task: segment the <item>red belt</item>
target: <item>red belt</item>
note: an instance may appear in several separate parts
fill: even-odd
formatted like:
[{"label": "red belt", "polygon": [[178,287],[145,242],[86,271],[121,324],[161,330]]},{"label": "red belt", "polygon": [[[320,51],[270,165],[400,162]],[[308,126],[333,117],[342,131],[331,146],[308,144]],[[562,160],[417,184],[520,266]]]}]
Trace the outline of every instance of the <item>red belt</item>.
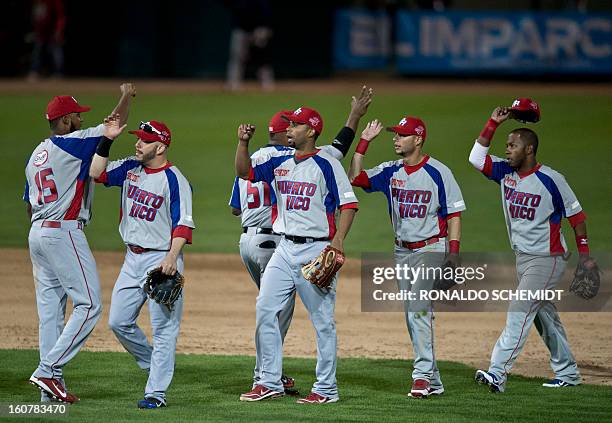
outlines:
[{"label": "red belt", "polygon": [[129,250],[136,254],[141,254],[150,251],[152,251],[152,249],[144,248],[139,246],[133,245],[128,245]]},{"label": "red belt", "polygon": [[425,240],[414,242],[400,241],[402,240],[396,239],[395,241],[396,245],[409,249],[416,249],[424,247],[424,246],[436,243],[441,239],[437,237],[432,237],[430,238]]},{"label": "red belt", "polygon": [[[63,224],[59,221],[54,221],[46,220],[42,222],[41,227],[52,228],[61,228]],[[78,229],[82,229],[83,227],[82,222],[78,222],[77,227],[78,225]]]}]

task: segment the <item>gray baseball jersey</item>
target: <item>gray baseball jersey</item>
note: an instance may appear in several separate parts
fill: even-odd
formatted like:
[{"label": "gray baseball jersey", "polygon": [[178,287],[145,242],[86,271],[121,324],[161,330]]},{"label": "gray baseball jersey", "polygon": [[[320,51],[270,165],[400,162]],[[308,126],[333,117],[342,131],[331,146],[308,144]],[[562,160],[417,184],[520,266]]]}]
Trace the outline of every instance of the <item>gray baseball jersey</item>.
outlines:
[{"label": "gray baseball jersey", "polygon": [[539,164],[528,173],[521,174],[507,164],[506,160],[488,154],[488,150],[477,143],[474,148],[483,150],[486,155],[483,164],[479,169],[487,178],[499,183],[502,197],[502,204],[511,245],[514,250],[537,255],[564,254],[567,250],[567,246],[561,230],[561,221],[563,217],[571,218],[581,214],[582,207],[565,179],[561,174],[547,166]]},{"label": "gray baseball jersey", "polygon": [[262,279],[256,310],[256,337],[257,361],[260,370],[258,383],[272,390],[282,392],[282,338],[278,314],[284,310],[296,291],[307,309],[317,335],[317,353],[316,380],[311,391],[330,398],[338,398],[336,375],[337,355],[337,343],[334,318],[336,279],[328,291],[324,292],[303,278],[300,270],[302,265],[317,256],[335,234],[335,214],[337,209],[357,208],[357,200],[344,170],[339,161],[323,150],[318,150],[312,154],[300,157],[296,156],[294,151],[277,151],[253,162],[250,179],[256,181],[264,181],[273,186],[277,196],[278,216],[273,225],[274,231],[288,235],[309,238],[314,242],[299,243],[283,237],[271,258]]},{"label": "gray baseball jersey", "polygon": [[[434,237],[443,238],[447,237],[447,219],[466,209],[460,189],[450,170],[445,165],[426,155],[419,164],[412,166],[405,165],[402,159],[383,163],[374,168],[362,171],[351,183],[355,186],[360,186],[367,192],[382,192],[386,195],[395,238],[407,242],[423,241]],[[430,302],[406,301],[404,304],[406,321],[414,352],[414,368],[412,374],[414,380],[420,379],[427,380],[433,390],[444,390],[437,366],[434,349],[433,314]],[[397,264],[415,267],[422,265],[439,266],[443,263],[446,250],[446,243],[441,241],[412,250],[398,245],[395,249],[395,259]],[[418,292],[432,289],[432,280],[420,278],[414,281],[398,280],[401,290],[414,292],[418,296]]]},{"label": "gray baseball jersey", "polygon": [[93,197],[93,185],[89,176],[89,168],[99,140],[105,130],[103,124],[83,130],[76,131],[66,135],[55,135],[41,142],[31,155],[26,166],[26,186],[24,194],[24,200],[32,205],[32,222],[42,219],[53,220],[77,220],[87,223],[91,217],[91,205]]},{"label": "gray baseball jersey", "polygon": [[166,166],[158,169],[151,169],[144,167],[133,156],[125,159],[109,162],[105,170],[97,180],[108,186],[122,186],[120,235],[125,243],[155,250],[169,250],[174,236],[181,236],[191,241],[191,229],[195,227],[192,215],[192,192],[190,184],[176,166],[169,162]]},{"label": "gray baseball jersey", "polygon": [[250,179],[254,181],[264,181],[273,186],[278,200],[278,217],[272,225],[275,232],[290,235],[317,238],[333,238],[335,231],[335,213],[337,208],[356,207],[357,200],[346,174],[339,161],[325,150],[318,149],[315,153],[301,157],[296,156],[294,150],[284,150],[272,152],[266,156],[254,161]]},{"label": "gray baseball jersey", "polygon": [[432,237],[446,237],[447,228],[446,223],[448,216],[462,211],[466,209],[461,191],[450,169],[436,159],[426,156],[422,162],[414,166],[407,166],[400,160],[385,162],[374,168],[362,171],[351,183],[355,186],[360,186],[367,192],[383,192],[387,198],[389,211],[396,239],[408,242],[414,242],[428,239]]},{"label": "gray baseball jersey", "polygon": [[[36,297],[39,320],[39,340],[40,364],[31,377],[36,378],[55,378],[63,381],[63,367],[77,354],[94,328],[101,315],[102,303],[100,286],[95,260],[89,248],[85,234],[81,229],[90,220],[93,189],[90,183],[89,168],[99,140],[104,130],[103,124],[93,128],[76,131],[66,135],[55,135],[45,140],[35,148],[26,165],[26,187],[23,199],[32,206],[32,224],[28,241],[36,288]],[[74,307],[70,317],[64,326],[67,296],[71,299]]]},{"label": "gray baseball jersey", "polygon": [[[241,209],[241,223],[243,227],[251,227],[272,228],[272,221],[276,219],[276,194],[267,182],[253,182],[240,179],[236,176],[229,204],[232,208]],[[254,152],[251,156],[251,160],[259,160],[277,151],[294,151],[294,148],[275,145],[267,145]],[[319,148],[339,160],[343,158],[342,152],[337,148],[331,145],[324,145]]]},{"label": "gray baseball jersey", "polygon": [[[561,218],[565,215],[574,225],[584,220],[581,206],[565,180],[559,173],[546,166],[538,165],[525,174],[519,173],[502,159],[488,154],[489,148],[480,145],[477,140],[470,154],[469,161],[488,178],[500,184],[502,203],[510,241],[516,253],[516,264],[519,290],[526,291],[555,290],[562,277],[567,264],[565,254],[567,248],[560,230]],[[531,327],[534,323],[551,355],[550,363],[557,379],[572,384],[580,384],[581,377],[564,329],[555,306],[552,302],[539,300],[521,301],[516,300],[511,302],[505,328],[496,343],[492,353],[489,373],[495,377],[500,391],[504,391],[506,380],[527,339]]]},{"label": "gray baseball jersey", "polygon": [[[259,289],[262,276],[280,239],[279,234],[269,234],[257,233],[257,228],[271,228],[277,216],[276,194],[267,182],[252,182],[236,178],[234,184],[229,206],[241,210],[241,223],[243,227],[248,228],[247,232],[241,234],[239,246],[241,257],[251,277]],[[281,338],[284,340],[292,319],[295,302],[295,290],[278,316],[281,334]],[[263,160],[271,154],[277,151],[294,151],[293,148],[281,146],[268,145],[254,152],[251,156],[251,160]],[[319,147],[340,161],[343,157],[342,152],[331,144]],[[261,378],[259,364],[261,360],[258,353],[256,360],[256,364],[254,372],[254,384],[258,384]]]}]

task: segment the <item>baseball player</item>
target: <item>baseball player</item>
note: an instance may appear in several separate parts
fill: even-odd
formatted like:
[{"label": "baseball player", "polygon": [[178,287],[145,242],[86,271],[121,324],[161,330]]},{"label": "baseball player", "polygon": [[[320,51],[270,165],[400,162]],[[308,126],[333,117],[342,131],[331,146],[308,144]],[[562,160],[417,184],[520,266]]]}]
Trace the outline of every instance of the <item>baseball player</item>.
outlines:
[{"label": "baseball player", "polygon": [[[81,131],[82,122],[81,113],[89,111],[90,107],[80,105],[72,96],[57,96],[48,103],[46,114],[51,130],[51,136],[43,141],[35,148],[26,165],[26,184],[23,198],[32,223],[28,239],[36,290],[36,297],[39,320],[39,339],[40,363],[28,381],[41,390],[41,401],[55,400],[71,403],[78,401],[78,397],[66,391],[63,375],[63,368],[79,351],[94,328],[101,314],[101,294],[95,260],[88,245],[83,229],[90,219],[93,189],[88,173],[89,165],[103,135],[111,139],[118,135],[116,127],[103,124]],[[122,84],[120,88],[122,95],[113,113],[121,115],[115,124],[122,126],[127,119],[131,98],[136,94],[133,84]],[[67,297],[73,302],[73,310],[65,326],[64,321]]]},{"label": "baseball player", "polygon": [[[382,124],[376,120],[369,123],[364,130],[352,160],[349,175],[352,185],[363,188],[367,192],[383,192],[386,196],[395,238],[395,260],[398,265],[437,267],[443,266],[446,258],[457,263],[460,243],[460,213],[466,209],[460,189],[450,169],[437,160],[422,153],[427,134],[424,122],[417,117],[405,116],[398,124],[386,129],[395,133],[393,138],[395,151],[402,159],[382,163],[373,169],[363,170],[363,160],[369,144],[382,130]],[[404,302],[406,321],[415,357],[412,375],[413,383],[409,396],[417,398],[443,394],[444,390],[434,353],[433,312],[431,302],[415,300]],[[416,280],[399,279],[400,289],[415,292],[432,289],[434,281],[425,277],[420,277]]]},{"label": "baseball player", "polygon": [[[358,203],[347,177],[338,160],[324,150],[315,148],[315,140],[321,133],[324,124],[319,113],[309,108],[301,107],[285,118],[291,122],[286,135],[295,144],[295,150],[274,151],[264,157],[251,162],[247,145],[255,131],[253,125],[240,125],[238,132],[239,141],[236,154],[236,166],[237,176],[254,182],[265,181],[273,187],[277,200],[277,216],[273,224],[273,230],[283,235],[268,264],[262,278],[256,309],[256,348],[259,359],[260,377],[258,384],[250,391],[240,396],[240,401],[256,401],[284,396],[282,377],[282,337],[277,317],[297,290],[307,310],[317,334],[317,356],[316,381],[310,394],[305,398],[299,399],[298,403],[322,404],[335,402],[339,399],[336,380],[336,334],[334,316],[336,278],[329,290],[323,291],[302,277],[301,267],[318,255],[328,243],[342,251],[343,241],[351,226]],[[338,224],[336,224],[336,210],[340,210]]]},{"label": "baseball player", "polygon": [[[255,183],[235,177],[230,204],[233,215],[240,216],[243,229],[239,244],[241,258],[251,277],[259,290],[261,276],[274,251],[280,240],[280,235],[272,230],[273,219],[276,215],[276,195],[267,182],[259,182]],[[320,147],[340,161],[349,149],[352,142],[361,117],[365,114],[372,99],[373,91],[364,85],[358,98],[352,97],[351,108],[346,124],[339,132],[331,145],[325,145]],[[250,159],[255,160],[272,152],[285,150],[289,149],[287,135],[288,121],[282,117],[289,114],[293,111],[284,110],[275,114],[271,119],[268,126],[269,143],[252,154]],[[295,300],[295,291],[293,294],[279,315],[279,320],[282,340],[284,341],[293,315]],[[282,379],[285,390],[293,388],[295,384],[294,378],[283,375]],[[256,364],[254,374],[254,386],[259,382],[259,357],[256,357]]]},{"label": "baseball player", "polygon": [[109,318],[109,325],[121,343],[136,360],[139,367],[149,372],[144,398],[138,402],[138,407],[148,409],[166,406],[166,391],[171,382],[174,371],[176,342],[178,337],[183,305],[182,295],[174,304],[173,309],[153,301],[148,301],[153,335],[152,347],[136,321],[142,307],[148,298],[143,288],[148,271],[160,267],[163,273],[169,275],[184,271],[183,246],[192,242],[192,231],[195,227],[192,215],[192,193],[190,184],[177,167],[167,160],[167,152],[171,142],[171,131],[162,121],[141,122],[138,130],[128,131],[138,137],[135,156],[116,161],[108,162],[111,140],[102,139],[106,149],[95,154],[89,174],[107,186],[121,186],[121,203],[119,232],[127,248],[124,262],[113,290]]},{"label": "baseball player", "polygon": [[[566,217],[574,229],[579,252],[588,255],[588,246],[585,217],[580,204],[563,176],[549,167],[537,162],[538,137],[531,129],[519,128],[509,132],[506,144],[506,158],[502,159],[489,154],[491,140],[498,126],[509,118],[512,109],[499,107],[494,111],[474,145],[469,156],[470,163],[487,177],[500,185],[503,208],[510,241],[515,254],[519,290],[555,289],[566,267],[567,247],[560,229],[562,217]],[[492,392],[503,392],[508,375],[526,340],[533,322],[551,354],[550,363],[556,378],[542,385],[546,387],[560,387],[575,386],[581,382],[580,374],[558,314],[552,301],[534,301],[511,302],[505,328],[494,346],[488,371],[478,370],[475,376],[476,381],[488,385]]]}]

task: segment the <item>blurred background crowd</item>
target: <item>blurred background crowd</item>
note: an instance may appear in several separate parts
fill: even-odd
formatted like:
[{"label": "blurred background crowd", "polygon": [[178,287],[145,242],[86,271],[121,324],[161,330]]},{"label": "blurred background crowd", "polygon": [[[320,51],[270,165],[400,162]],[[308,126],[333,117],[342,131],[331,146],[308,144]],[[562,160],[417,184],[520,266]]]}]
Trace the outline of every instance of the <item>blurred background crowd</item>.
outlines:
[{"label": "blurred background crowd", "polygon": [[240,90],[245,79],[258,79],[263,90],[272,90],[277,78],[325,77],[352,72],[378,72],[391,75],[446,76],[510,76],[518,74],[539,78],[556,77],[575,80],[609,79],[612,74],[612,0],[598,0],[376,0],[288,2],[277,0],[204,0],[146,1],[8,0],[3,2],[5,20],[0,32],[2,55],[1,77],[23,77],[34,83],[43,78],[81,77],[199,78],[224,80],[228,90]]}]

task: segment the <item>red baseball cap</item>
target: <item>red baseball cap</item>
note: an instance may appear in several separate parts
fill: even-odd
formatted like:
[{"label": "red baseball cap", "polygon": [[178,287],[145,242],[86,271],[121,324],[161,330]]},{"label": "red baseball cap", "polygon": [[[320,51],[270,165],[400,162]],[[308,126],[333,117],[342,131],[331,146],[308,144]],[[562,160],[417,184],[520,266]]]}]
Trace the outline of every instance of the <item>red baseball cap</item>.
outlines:
[{"label": "red baseball cap", "polygon": [[322,118],[319,113],[315,110],[307,107],[300,107],[288,114],[285,114],[281,116],[283,119],[300,124],[306,124],[310,126],[317,134],[321,134],[323,127],[323,122]]},{"label": "red baseball cap", "polygon": [[423,121],[417,117],[413,117],[407,116],[402,118],[396,126],[388,127],[386,128],[388,131],[397,133],[402,136],[406,136],[415,135],[421,136],[425,141],[426,137],[426,127]]},{"label": "red baseball cap", "polygon": [[127,132],[137,135],[138,138],[144,142],[150,143],[151,142],[160,142],[166,145],[170,145],[171,141],[171,132],[169,128],[162,122],[158,121],[150,121],[146,122],[141,122],[138,130],[131,130]]},{"label": "red baseball cap", "polygon": [[48,103],[46,111],[46,119],[50,121],[66,115],[72,113],[78,113],[90,111],[91,107],[87,106],[83,106],[79,105],[75,98],[71,96],[56,96]]},{"label": "red baseball cap", "polygon": [[285,132],[288,126],[288,121],[282,117],[286,115],[291,115],[293,112],[289,110],[283,110],[278,112],[273,116],[269,122],[268,130],[270,134],[273,134],[281,132]]},{"label": "red baseball cap", "polygon": [[518,98],[513,101],[510,111],[516,112],[514,114],[517,119],[528,122],[536,122],[540,120],[541,115],[540,108],[537,102],[536,102],[530,98]]}]

